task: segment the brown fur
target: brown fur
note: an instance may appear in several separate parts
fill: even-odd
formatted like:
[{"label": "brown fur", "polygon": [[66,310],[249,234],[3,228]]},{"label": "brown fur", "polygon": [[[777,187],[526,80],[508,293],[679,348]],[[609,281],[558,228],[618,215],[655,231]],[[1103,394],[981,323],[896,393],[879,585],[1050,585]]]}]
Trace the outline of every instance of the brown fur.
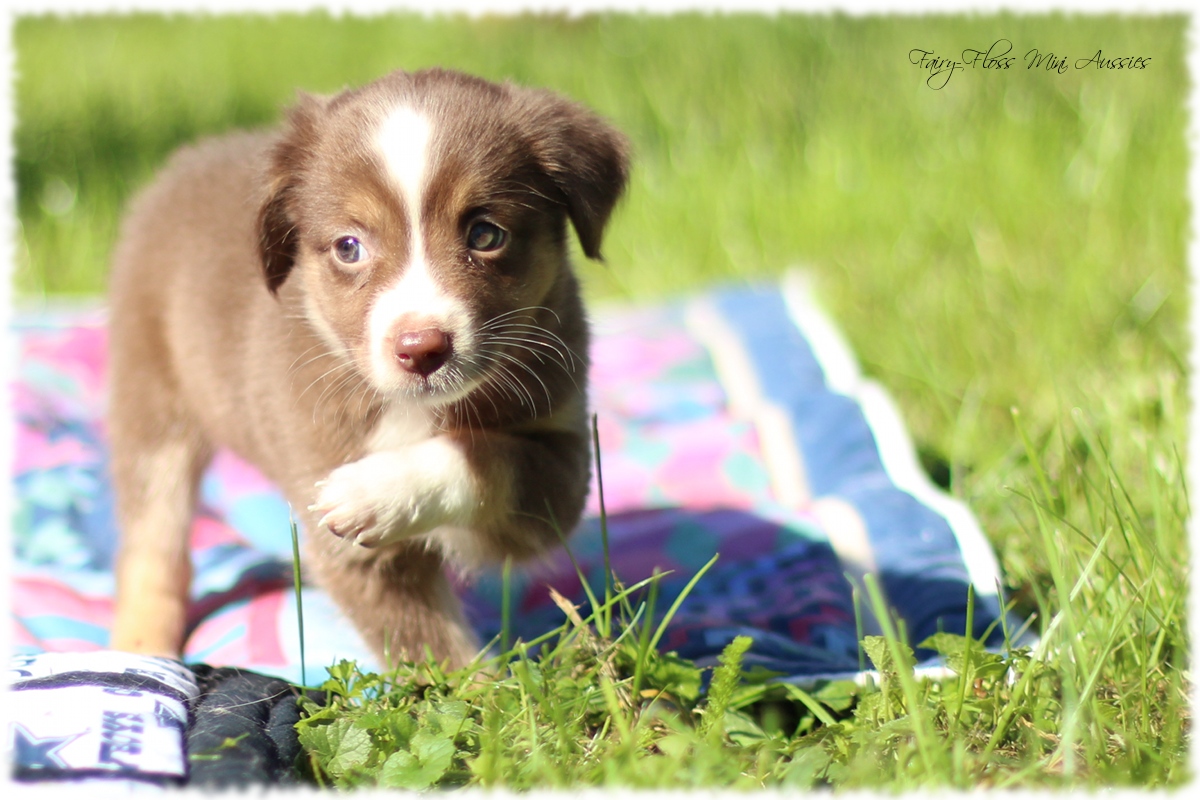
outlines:
[{"label": "brown fur", "polygon": [[[567,263],[566,222],[572,223],[588,256],[598,257],[603,228],[627,178],[625,139],[591,113],[553,95],[436,70],[414,74],[398,73],[328,99],[303,97],[279,132],[234,134],[182,150],[132,206],[115,253],[111,287],[111,435],[121,537],[114,647],[177,656],[187,633],[190,568],[186,541],[200,475],[216,447],[229,447],[280,485],[306,529],[306,565],[379,653],[420,655],[423,646],[459,665],[477,649],[444,576],[444,562],[463,565],[544,551],[579,520],[590,466],[585,408],[587,329],[576,280]],[[541,343],[497,342],[509,375],[487,377],[468,394],[445,402],[388,394],[371,382],[368,319],[374,302],[412,263],[413,236],[404,205],[369,138],[384,115],[398,104],[416,108],[433,122],[431,174],[418,211],[428,269],[440,286],[471,309],[473,331],[515,308]],[[465,459],[474,506],[452,525],[436,527],[370,550],[337,537],[348,532],[321,525],[318,482],[342,480],[333,471],[377,453],[389,416],[411,407],[430,417],[432,439]],[[510,234],[498,253],[465,251],[464,225],[479,208]],[[370,242],[370,263],[361,270],[333,262],[329,244],[351,224]],[[418,386],[418,394],[446,383],[439,369]],[[420,452],[402,443],[384,448],[403,454]],[[360,517],[374,520],[369,502]]]}]

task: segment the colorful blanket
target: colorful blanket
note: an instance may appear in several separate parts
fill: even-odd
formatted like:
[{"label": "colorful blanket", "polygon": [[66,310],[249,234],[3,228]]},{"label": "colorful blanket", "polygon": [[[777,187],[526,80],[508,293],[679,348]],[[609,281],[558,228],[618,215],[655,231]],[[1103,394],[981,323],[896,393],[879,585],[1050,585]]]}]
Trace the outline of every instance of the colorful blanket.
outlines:
[{"label": "colorful blanket", "polygon": [[[968,584],[976,590],[975,634],[1001,642],[999,579],[994,555],[968,509],[933,486],[920,468],[894,407],[878,386],[863,378],[838,333],[813,304],[802,276],[795,273],[778,286],[730,289],[659,306],[596,312],[592,402],[598,423],[612,572],[627,585],[664,570],[657,608],[665,611],[695,573],[718,552],[719,559],[681,604],[661,644],[706,665],[738,634],[755,639],[748,660],[799,681],[857,674],[861,666],[852,586],[871,572],[914,643],[937,631],[964,632]],[[18,653],[106,649],[112,609],[115,530],[102,416],[105,399],[105,318],[101,309],[17,315],[14,324],[19,356],[13,390],[17,415],[12,617]],[[282,497],[253,468],[222,451],[204,478],[200,511],[192,529],[196,577],[192,591],[195,621],[184,660],[241,667],[300,682],[300,639],[293,593],[289,515]],[[528,640],[563,624],[562,611],[551,601],[547,586],[586,608],[586,596],[571,560],[561,553],[516,571],[511,580],[512,636]],[[306,586],[302,595],[308,681],[321,681],[326,666],[341,658],[375,661],[320,589]],[[502,580],[496,572],[457,582],[468,617],[486,642],[501,632]],[[594,485],[587,516],[569,545],[592,587],[603,587],[604,562],[598,489]],[[861,623],[869,634],[877,624],[864,604]]]}]

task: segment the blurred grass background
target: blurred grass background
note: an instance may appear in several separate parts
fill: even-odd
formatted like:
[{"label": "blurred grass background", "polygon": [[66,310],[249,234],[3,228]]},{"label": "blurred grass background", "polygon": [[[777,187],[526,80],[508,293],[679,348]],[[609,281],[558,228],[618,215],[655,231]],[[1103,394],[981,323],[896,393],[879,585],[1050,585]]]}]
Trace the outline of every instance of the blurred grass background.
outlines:
[{"label": "blurred grass background", "polygon": [[[312,15],[20,17],[16,23],[16,162],[20,240],[15,279],[19,302],[103,291],[107,257],[122,206],[175,146],[204,134],[272,123],[300,88],[329,93],[394,69],[440,65],[559,90],[597,109],[629,134],[637,152],[632,186],[608,233],[605,266],[577,261],[594,302],[658,299],[721,282],[769,278],[796,264],[811,269],[821,297],[870,373],[895,395],[928,469],[977,512],[1026,611],[1064,618],[1064,660],[1055,662],[1067,706],[1047,733],[1029,734],[1031,752],[1050,747],[1043,778],[1072,777],[1077,746],[1104,780],[1181,780],[1179,736],[1189,723],[1185,677],[1188,494],[1184,485],[1187,276],[1186,16],[995,15],[905,17],[782,14],[564,17],[346,16]],[[1007,72],[961,71],[936,92],[907,57],[914,47],[950,57],[1011,39],[1016,60]],[[1028,70],[1022,57],[1032,48],[1070,58],[1141,56],[1152,59],[1146,71]]]}]

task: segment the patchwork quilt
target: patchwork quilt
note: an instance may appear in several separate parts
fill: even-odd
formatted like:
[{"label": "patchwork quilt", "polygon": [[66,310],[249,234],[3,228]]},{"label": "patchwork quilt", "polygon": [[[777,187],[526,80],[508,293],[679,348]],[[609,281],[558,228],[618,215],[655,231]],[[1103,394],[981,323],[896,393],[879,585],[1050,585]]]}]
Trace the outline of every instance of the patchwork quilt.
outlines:
[{"label": "patchwork quilt", "polygon": [[[795,272],[776,285],[729,288],[662,305],[595,310],[591,401],[598,425],[603,485],[593,485],[586,517],[568,544],[586,580],[602,595],[606,535],[613,573],[626,586],[663,571],[657,608],[663,613],[701,567],[718,554],[715,564],[687,595],[666,631],[661,647],[708,665],[737,634],[754,638],[747,660],[799,682],[860,674],[859,635],[879,628],[861,593],[864,576],[871,573],[914,644],[937,631],[964,632],[968,585],[975,588],[974,634],[997,646],[1018,626],[1002,618],[999,567],[971,511],[933,485],[920,467],[897,411],[879,386],[863,377],[838,331],[815,305],[803,274]],[[12,325],[18,354],[12,390],[17,421],[14,472],[12,623],[16,654],[105,651],[112,613],[115,528],[104,431],[106,324],[102,308],[16,315]],[[191,532],[194,554],[193,619],[184,661],[243,668],[299,684],[302,675],[288,508],[282,497],[256,470],[229,452],[220,452],[203,480],[201,506]],[[586,593],[571,558],[561,552],[515,570],[510,580],[511,638],[531,639],[563,624],[563,613],[550,598],[549,586],[587,610]],[[344,657],[379,666],[320,588],[305,586],[302,595],[307,680],[320,683],[325,667]],[[454,579],[469,619],[485,643],[502,633],[503,582],[498,571]]]}]

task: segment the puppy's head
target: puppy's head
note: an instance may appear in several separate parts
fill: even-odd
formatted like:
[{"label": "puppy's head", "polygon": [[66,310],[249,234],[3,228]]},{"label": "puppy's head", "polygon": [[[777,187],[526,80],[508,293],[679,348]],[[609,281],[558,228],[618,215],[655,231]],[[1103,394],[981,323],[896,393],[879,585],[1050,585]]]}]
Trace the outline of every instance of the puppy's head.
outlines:
[{"label": "puppy's head", "polygon": [[260,217],[262,259],[267,287],[277,293],[286,281],[297,281],[306,316],[330,346],[352,359],[374,388],[389,396],[407,396],[440,405],[460,398],[514,358],[514,349],[522,346],[519,325],[543,326],[565,278],[568,220],[589,257],[599,258],[602,232],[629,174],[626,139],[590,111],[550,93],[488,82],[457,73],[435,70],[413,74],[393,73],[365,87],[324,99],[306,96],[290,113],[288,123],[272,154],[267,195]]}]

